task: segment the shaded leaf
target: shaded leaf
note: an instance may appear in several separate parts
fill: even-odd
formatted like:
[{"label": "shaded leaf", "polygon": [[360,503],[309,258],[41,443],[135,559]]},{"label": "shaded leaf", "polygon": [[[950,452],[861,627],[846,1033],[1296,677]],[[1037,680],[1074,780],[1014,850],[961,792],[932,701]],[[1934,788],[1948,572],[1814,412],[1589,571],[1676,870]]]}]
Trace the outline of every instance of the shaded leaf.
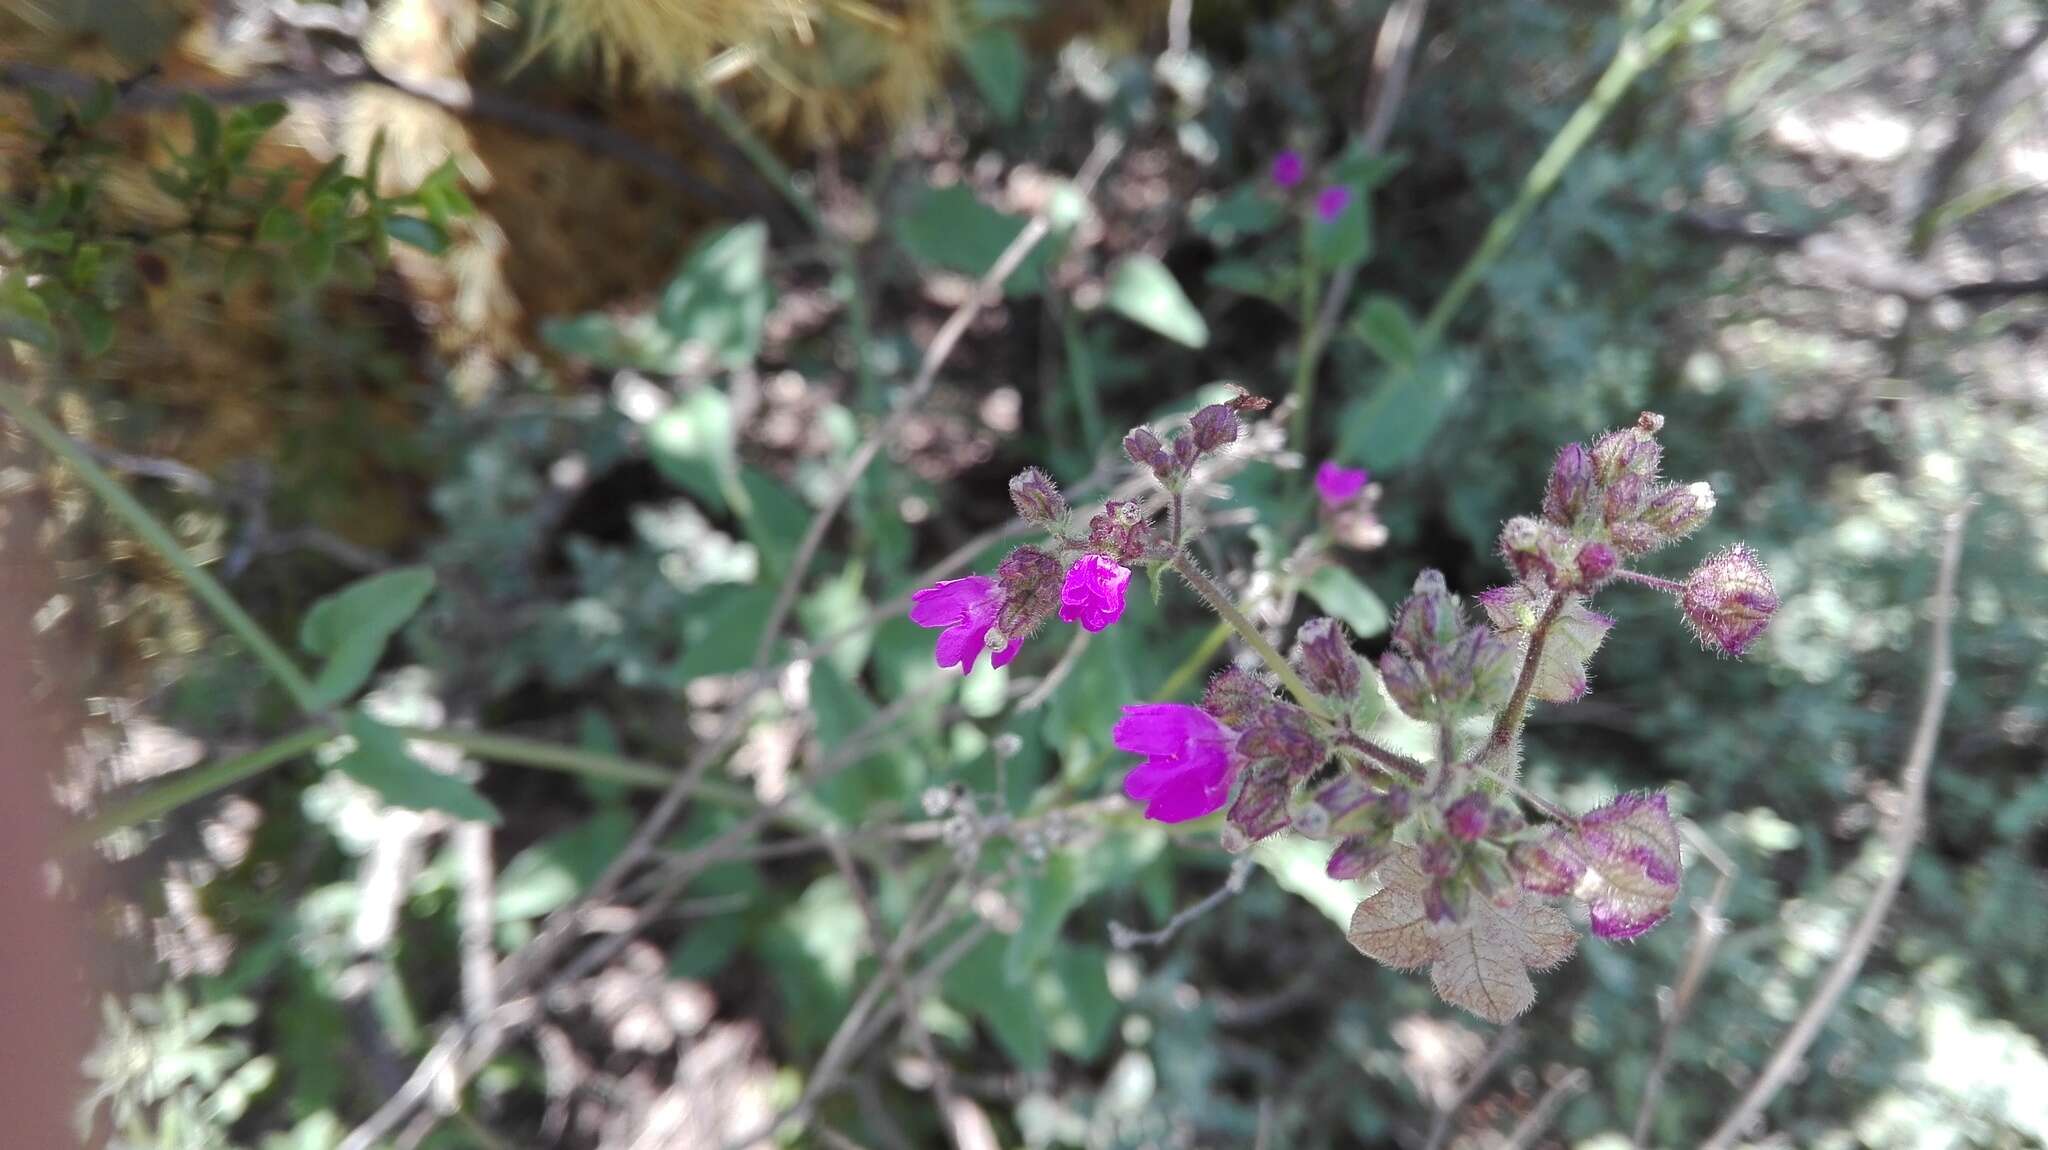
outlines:
[{"label": "shaded leaf", "polygon": [[305,650],[327,658],[314,682],[316,702],[323,706],[345,701],[361,689],[377,666],[391,637],[418,612],[435,588],[435,574],[426,567],[407,567],[367,577],[317,601],[302,621],[298,640]]},{"label": "shaded leaf", "polygon": [[[899,220],[896,237],[918,260],[974,278],[987,274],[1008,245],[1026,226],[1023,220],[996,210],[981,201],[970,188],[959,185],[924,190]],[[1028,294],[1037,290],[1047,249],[1041,244],[1002,285],[1006,294]]]},{"label": "shaded leaf", "polygon": [[963,64],[984,98],[1000,120],[1006,123],[1015,122],[1021,112],[1028,69],[1028,58],[1022,43],[1010,28],[999,26],[983,27],[966,39],[960,50]]},{"label": "shaded leaf", "polygon": [[1391,469],[1414,460],[1431,446],[1435,434],[1464,388],[1464,371],[1451,360],[1439,357],[1423,360],[1409,369],[1392,371],[1384,377],[1365,400],[1350,404],[1343,416],[1338,456],[1377,470]]},{"label": "shaded leaf", "polygon": [[625,845],[633,829],[633,819],[623,807],[603,810],[581,823],[532,844],[508,861],[497,880],[493,915],[500,922],[536,918],[565,905],[590,886]]},{"label": "shaded leaf", "polygon": [[345,726],[356,745],[336,763],[336,769],[376,793],[389,804],[407,809],[440,811],[461,819],[496,824],[501,820],[498,811],[465,780],[427,767],[409,753],[404,738],[396,731],[354,711],[346,717]]},{"label": "shaded leaf", "polygon": [[1171,273],[1155,258],[1140,253],[1122,258],[1110,274],[1106,302],[1114,310],[1142,326],[1188,347],[1199,348],[1205,346],[1209,337],[1209,327]]},{"label": "shaded leaf", "polygon": [[1318,567],[1304,584],[1303,590],[1323,611],[1341,620],[1355,638],[1368,638],[1384,632],[1389,624],[1389,613],[1383,601],[1357,578],[1348,568],[1332,563]]}]

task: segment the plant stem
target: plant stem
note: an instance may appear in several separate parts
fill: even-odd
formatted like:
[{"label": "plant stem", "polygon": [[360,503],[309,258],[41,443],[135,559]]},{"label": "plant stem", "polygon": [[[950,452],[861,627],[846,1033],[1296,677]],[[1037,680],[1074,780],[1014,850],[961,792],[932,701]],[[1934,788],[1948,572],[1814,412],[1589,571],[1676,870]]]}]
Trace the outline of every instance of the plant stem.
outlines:
[{"label": "plant stem", "polygon": [[1621,569],[1614,572],[1617,578],[1674,595],[1682,595],[1686,588],[1684,583],[1626,569]]},{"label": "plant stem", "polygon": [[1173,672],[1155,693],[1154,698],[1161,701],[1173,700],[1208,665],[1232,633],[1230,624],[1219,621],[1196,648]]},{"label": "plant stem", "polygon": [[1504,253],[1534,211],[1636,79],[1686,38],[1687,27],[1710,7],[1713,0],[1687,0],[1639,37],[1624,36],[1615,56],[1584,102],[1575,110],[1528,173],[1514,201],[1491,222],[1480,243],[1423,320],[1418,341],[1423,352],[1433,349],[1458,311],[1494,262]]},{"label": "plant stem", "polygon": [[0,380],[0,404],[31,437],[64,462],[103,503],[170,566],[189,587],[253,653],[304,714],[322,714],[312,683],[295,662],[235,600],[229,591],[192,559],[171,532],[80,446],[40,412],[14,384]]},{"label": "plant stem", "polygon": [[1497,718],[1487,741],[1472,761],[1476,763],[1506,748],[1520,730],[1548,636],[1570,597],[1564,592],[1553,592],[1549,602],[1532,629],[1518,678],[1508,703]]},{"label": "plant stem", "polygon": [[[443,728],[431,728],[386,724],[408,740],[450,746],[476,758],[532,768],[562,772],[643,789],[664,789],[673,782],[679,772],[647,761],[584,748],[516,736]],[[703,782],[696,793],[723,805],[748,808],[755,805],[750,796],[740,789]]]},{"label": "plant stem", "polygon": [[1305,218],[1301,226],[1302,283],[1300,301],[1303,342],[1298,352],[1291,396],[1293,407],[1289,444],[1295,450],[1307,455],[1309,422],[1314,395],[1314,381],[1322,350],[1318,346],[1317,317],[1320,277],[1313,263],[1313,227]]},{"label": "plant stem", "polygon": [[1338,734],[1337,739],[1339,747],[1351,750],[1379,767],[1417,785],[1427,782],[1429,771],[1426,765],[1383,746],[1361,735],[1349,731]]},{"label": "plant stem", "polygon": [[180,773],[169,780],[101,810],[98,814],[68,831],[59,845],[66,851],[84,847],[115,831],[166,815],[182,805],[248,779],[305,754],[336,736],[334,731],[324,725],[309,726],[245,754]]},{"label": "plant stem", "polygon": [[1299,704],[1317,718],[1326,721],[1330,718],[1304,683],[1255,625],[1230,601],[1226,594],[1200,571],[1184,552],[1176,552],[1170,561],[1173,568],[1182,578],[1254,651],[1277,676]]}]

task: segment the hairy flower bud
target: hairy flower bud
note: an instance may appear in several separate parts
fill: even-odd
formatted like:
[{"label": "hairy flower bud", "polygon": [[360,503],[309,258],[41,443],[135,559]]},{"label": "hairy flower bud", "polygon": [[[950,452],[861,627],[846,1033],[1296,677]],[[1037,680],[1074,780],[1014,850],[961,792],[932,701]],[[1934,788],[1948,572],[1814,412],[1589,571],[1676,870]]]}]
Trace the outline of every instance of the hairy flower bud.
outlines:
[{"label": "hairy flower bud", "polygon": [[1023,546],[1013,550],[997,566],[995,578],[1002,595],[1002,606],[997,614],[995,631],[1009,639],[1027,637],[1047,620],[1059,606],[1064,571],[1055,556],[1035,547]]},{"label": "hairy flower bud", "polygon": [[1201,707],[1205,711],[1229,727],[1241,730],[1250,727],[1267,708],[1275,703],[1271,687],[1256,674],[1243,668],[1231,667],[1216,674],[1209,682]]},{"label": "hairy flower bud", "polygon": [[1632,475],[1646,483],[1654,482],[1661,464],[1662,448],[1654,436],[1663,426],[1662,416],[1646,412],[1641,415],[1634,426],[1606,433],[1595,441],[1591,453],[1598,481],[1609,488],[1624,475]]},{"label": "hairy flower bud", "polygon": [[1092,518],[1089,523],[1088,546],[1091,551],[1108,556],[1123,564],[1133,563],[1143,557],[1149,532],[1148,521],[1138,500],[1109,501],[1102,511]]},{"label": "hairy flower bud", "polygon": [[1502,556],[1521,582],[1553,588],[1576,582],[1575,559],[1579,545],[1565,529],[1555,524],[1527,516],[1518,516],[1504,523],[1499,540]]},{"label": "hairy flower bud", "polygon": [[1640,516],[1640,523],[1654,531],[1659,545],[1675,542],[1691,534],[1708,519],[1716,505],[1716,497],[1712,487],[1703,481],[1690,484],[1672,484],[1656,489]]},{"label": "hairy flower bud", "polygon": [[1578,576],[1577,586],[1584,588],[1596,588],[1612,576],[1619,563],[1619,558],[1613,548],[1598,541],[1585,544],[1580,550],[1574,562]]},{"label": "hairy flower bud", "polygon": [[1180,474],[1184,475],[1191,471],[1201,454],[1191,435],[1183,434],[1175,437],[1170,446],[1176,470]]},{"label": "hairy flower bud", "polygon": [[1414,593],[1398,608],[1391,647],[1382,655],[1379,666],[1388,692],[1405,714],[1425,721],[1465,717],[1498,707],[1512,690],[1512,652],[1507,643],[1484,627],[1468,627],[1460,601],[1448,592],[1440,573],[1427,569],[1417,578]]},{"label": "hairy flower bud", "polygon": [[1384,844],[1366,836],[1351,836],[1341,840],[1332,852],[1326,867],[1326,874],[1332,879],[1347,880],[1361,878],[1370,873],[1395,852],[1391,843]]},{"label": "hairy flower bud", "polygon": [[1492,820],[1492,802],[1484,795],[1476,791],[1468,793],[1455,801],[1446,808],[1443,815],[1446,828],[1453,837],[1466,842],[1473,842],[1485,837]]},{"label": "hairy flower bud", "polygon": [[1586,871],[1586,863],[1572,842],[1568,833],[1557,827],[1550,827],[1533,837],[1517,843],[1509,849],[1508,863],[1522,889],[1545,896],[1563,896],[1572,894]]},{"label": "hairy flower bud", "polygon": [[1237,754],[1247,762],[1267,764],[1293,778],[1305,777],[1321,766],[1328,757],[1328,749],[1305,711],[1293,704],[1275,701],[1263,708],[1243,731],[1236,744]]},{"label": "hairy flower bud", "polygon": [[1680,597],[1682,613],[1701,643],[1723,654],[1738,657],[1763,633],[1781,603],[1770,577],[1756,553],[1742,545],[1731,546],[1706,560],[1687,579]]},{"label": "hairy flower bud", "polygon": [[1237,415],[1227,404],[1210,404],[1196,411],[1189,421],[1190,437],[1197,451],[1204,456],[1226,449],[1240,437],[1241,425]]},{"label": "hairy flower bud", "polygon": [[1330,700],[1348,703],[1356,700],[1362,683],[1357,657],[1352,651],[1342,625],[1332,618],[1315,618],[1306,622],[1298,629],[1290,663],[1310,689]]},{"label": "hairy flower bud", "polygon": [[1398,608],[1392,634],[1393,640],[1418,653],[1455,642],[1462,629],[1462,620],[1456,598],[1448,590],[1442,573],[1434,569],[1424,569],[1417,577],[1410,595]]},{"label": "hairy flower bud", "polygon": [[1039,468],[1030,466],[1009,481],[1009,491],[1018,516],[1026,522],[1044,528],[1051,528],[1067,515],[1069,509],[1066,501],[1050,477]]},{"label": "hairy flower bud", "polygon": [[1254,843],[1288,827],[1291,819],[1287,801],[1291,782],[1283,772],[1270,771],[1247,778],[1226,816],[1226,822]]},{"label": "hairy flower bud", "polygon": [[1147,428],[1140,426],[1128,433],[1123,443],[1125,454],[1135,464],[1149,469],[1158,480],[1166,482],[1175,476],[1175,461],[1158,437]]},{"label": "hairy flower bud", "polygon": [[1582,444],[1574,443],[1565,446],[1560,452],[1547,483],[1542,509],[1545,518],[1558,526],[1571,527],[1593,505],[1596,492],[1595,471],[1591,455]]}]

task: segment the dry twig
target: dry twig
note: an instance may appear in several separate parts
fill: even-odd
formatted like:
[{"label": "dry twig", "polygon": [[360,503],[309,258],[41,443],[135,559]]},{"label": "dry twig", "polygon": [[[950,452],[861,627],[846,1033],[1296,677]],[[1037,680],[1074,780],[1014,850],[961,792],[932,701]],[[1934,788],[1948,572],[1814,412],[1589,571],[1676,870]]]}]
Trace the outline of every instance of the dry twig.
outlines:
[{"label": "dry twig", "polygon": [[1745,1132],[1795,1074],[1802,1059],[1851,983],[1855,980],[1900,889],[1925,819],[1928,784],[1942,720],[1954,678],[1951,639],[1955,589],[1965,526],[1971,509],[1967,504],[1948,515],[1935,590],[1929,600],[1931,632],[1925,693],[1901,774],[1899,808],[1884,838],[1890,862],[1839,955],[1757,1078],[1719,1126],[1701,1145],[1701,1150],[1724,1150]]}]

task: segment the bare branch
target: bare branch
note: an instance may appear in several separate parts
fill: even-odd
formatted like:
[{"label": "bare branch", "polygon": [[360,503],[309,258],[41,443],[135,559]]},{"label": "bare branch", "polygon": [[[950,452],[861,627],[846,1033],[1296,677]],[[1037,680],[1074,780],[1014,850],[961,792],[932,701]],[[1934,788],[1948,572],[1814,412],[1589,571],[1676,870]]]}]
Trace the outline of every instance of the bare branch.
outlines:
[{"label": "bare branch", "polygon": [[1129,950],[1137,947],[1162,945],[1173,938],[1182,928],[1210,912],[1241,892],[1247,883],[1253,862],[1248,854],[1234,860],[1224,884],[1194,904],[1179,911],[1162,928],[1147,932],[1133,931],[1121,922],[1113,921],[1109,924],[1109,934],[1113,946],[1120,950]]},{"label": "bare branch", "polygon": [[1640,1148],[1646,1139],[1677,1037],[1728,927],[1722,913],[1740,872],[1731,858],[1691,823],[1681,823],[1681,831],[1719,874],[1705,905],[1695,909],[1696,925],[1681,968],[1681,974],[1666,1006],[1656,1052],[1646,1077],[1633,1128],[1631,1141]]},{"label": "bare branch", "polygon": [[1947,516],[1936,587],[1929,601],[1931,632],[1925,694],[1900,777],[1900,807],[1884,838],[1891,857],[1886,871],[1838,956],[1793,1026],[1741,1100],[1701,1146],[1701,1150],[1724,1150],[1746,1131],[1794,1075],[1804,1055],[1859,972],[1900,889],[1923,824],[1929,777],[1954,675],[1951,641],[1955,589],[1965,527],[1971,508],[1968,503]]},{"label": "bare branch", "polygon": [[1437,1109],[1423,1150],[1439,1150],[1449,1135],[1451,1124],[1456,1115],[1492,1074],[1506,1057],[1520,1045],[1521,1037],[1519,1024],[1510,1024],[1499,1032],[1452,1097]]},{"label": "bare branch", "polygon": [[1591,1084],[1591,1074],[1582,1068],[1571,1071],[1551,1086],[1513,1131],[1501,1150],[1527,1150],[1548,1128],[1555,1120],[1562,1107]]}]

